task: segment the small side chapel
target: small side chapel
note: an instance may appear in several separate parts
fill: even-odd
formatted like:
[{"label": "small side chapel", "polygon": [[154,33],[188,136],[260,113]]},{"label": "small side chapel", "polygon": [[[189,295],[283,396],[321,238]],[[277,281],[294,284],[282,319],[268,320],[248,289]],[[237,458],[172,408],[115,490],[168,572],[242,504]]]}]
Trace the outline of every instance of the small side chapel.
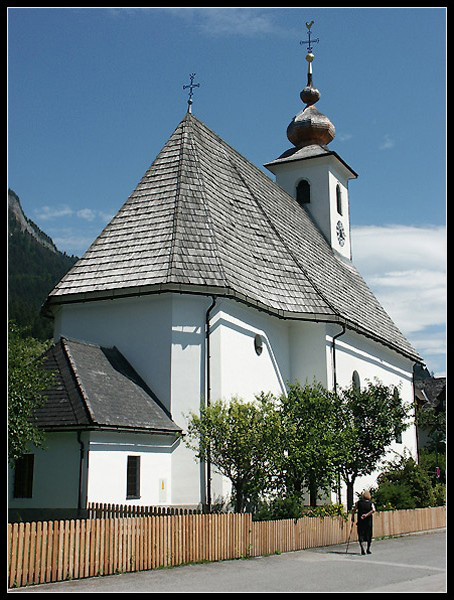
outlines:
[{"label": "small side chapel", "polygon": [[[37,421],[47,432],[47,449],[31,453],[32,487],[22,481],[18,494],[11,492],[10,508],[84,508],[88,502],[153,505],[195,506],[229,496],[230,484],[209,465],[198,463],[178,435],[186,429],[188,413],[211,401],[236,395],[249,400],[262,391],[281,394],[289,383],[318,381],[331,389],[378,378],[386,385],[399,385],[405,402],[413,401],[413,366],[422,359],[383,309],[355,267],[351,249],[349,184],[358,174],[329,146],[336,135],[333,123],[315,107],[321,96],[313,83],[313,55],[309,36],[307,85],[299,94],[305,108],[291,120],[286,133],[293,147],[265,165],[275,181],[234,150],[192,113],[193,75],[187,112],[126,202],[87,251],[49,294],[43,310],[54,322],[54,346],[49,352],[49,366],[58,370],[58,380],[46,406],[37,413]],[[416,432],[412,425],[391,448],[401,454],[405,450],[416,456]],[[374,483],[374,475],[357,481],[357,490]]]}]

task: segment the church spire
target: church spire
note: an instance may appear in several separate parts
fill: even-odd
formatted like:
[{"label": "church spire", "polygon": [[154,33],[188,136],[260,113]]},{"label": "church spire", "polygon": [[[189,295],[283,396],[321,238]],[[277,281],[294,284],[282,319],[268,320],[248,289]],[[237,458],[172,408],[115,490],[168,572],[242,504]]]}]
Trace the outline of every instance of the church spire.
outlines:
[{"label": "church spire", "polygon": [[319,41],[319,39],[311,40],[311,28],[314,22],[309,23],[305,23],[308,30],[308,40],[300,42],[302,44],[308,43],[306,59],[308,64],[307,83],[306,87],[300,92],[300,98],[306,105],[305,109],[293,118],[287,129],[287,137],[296,147],[300,148],[304,146],[316,144],[321,145],[326,145],[334,139],[335,134],[335,130],[334,126],[328,118],[317,110],[314,105],[320,98],[320,92],[313,85],[313,75],[312,64],[315,58],[312,49],[312,44]]}]

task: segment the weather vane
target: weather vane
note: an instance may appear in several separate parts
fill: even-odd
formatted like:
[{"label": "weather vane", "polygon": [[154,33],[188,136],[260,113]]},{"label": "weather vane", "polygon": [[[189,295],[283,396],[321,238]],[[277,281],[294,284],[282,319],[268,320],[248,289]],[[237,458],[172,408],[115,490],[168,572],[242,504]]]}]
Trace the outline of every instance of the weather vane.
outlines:
[{"label": "weather vane", "polygon": [[192,103],[193,89],[197,87],[200,87],[200,83],[194,84],[194,80],[196,73],[191,73],[190,76],[190,84],[186,85],[183,85],[183,90],[189,88],[188,105],[188,112],[191,113],[192,111]]},{"label": "weather vane", "polygon": [[311,40],[311,28],[314,23],[313,19],[310,23],[306,22],[306,26],[308,31],[308,40],[303,41],[299,41],[301,45],[305,44],[309,44],[308,45],[307,49],[309,53],[312,53],[312,43],[317,43],[319,42],[319,38],[318,38]]}]

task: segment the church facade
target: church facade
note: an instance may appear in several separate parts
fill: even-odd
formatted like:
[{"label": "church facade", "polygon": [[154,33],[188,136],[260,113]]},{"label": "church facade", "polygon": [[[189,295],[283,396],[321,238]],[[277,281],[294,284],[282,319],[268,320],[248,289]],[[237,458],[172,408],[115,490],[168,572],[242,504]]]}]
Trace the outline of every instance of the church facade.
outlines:
[{"label": "church facade", "polygon": [[[35,452],[35,498],[11,498],[11,507],[84,507],[87,502],[98,502],[195,506],[229,496],[228,482],[205,465],[197,462],[178,434],[184,433],[190,411],[197,412],[204,403],[235,395],[250,401],[259,392],[284,393],[290,383],[319,382],[330,389],[377,378],[386,385],[399,385],[404,402],[413,402],[413,365],[422,360],[385,312],[354,266],[351,253],[349,183],[358,175],[329,145],[336,133],[331,122],[314,107],[320,96],[312,82],[312,53],[308,54],[308,84],[300,94],[305,107],[291,122],[287,133],[293,147],[266,165],[276,182],[248,161],[188,111],[122,208],[83,256],[51,292],[43,309],[55,322],[53,364],[58,364],[60,389],[36,418],[47,431],[49,450]],[[416,453],[416,432],[412,425],[391,449]],[[357,482],[359,490],[374,483],[374,474]]]}]

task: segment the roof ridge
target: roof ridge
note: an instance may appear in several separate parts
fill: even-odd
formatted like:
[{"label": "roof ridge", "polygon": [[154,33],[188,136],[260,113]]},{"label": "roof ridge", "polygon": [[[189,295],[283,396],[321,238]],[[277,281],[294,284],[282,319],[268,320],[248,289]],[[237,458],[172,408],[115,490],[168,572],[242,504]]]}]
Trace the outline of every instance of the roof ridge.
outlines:
[{"label": "roof ridge", "polygon": [[[210,236],[215,247],[215,259],[220,271],[221,277],[227,288],[230,287],[229,281],[226,274],[224,266],[222,262],[221,255],[219,248],[219,244],[213,223],[209,205],[207,198],[205,180],[203,175],[198,168],[197,171],[197,177],[200,182],[203,192],[201,198],[209,226]],[[197,164],[200,165],[200,156],[196,145],[192,143],[194,153],[197,157]],[[197,128],[193,128],[193,132],[195,136],[198,136],[200,143],[200,134],[198,134]],[[199,122],[196,118],[192,117],[191,121],[192,125]]]},{"label": "roof ridge", "polygon": [[[88,413],[90,419],[92,423],[96,423],[93,411],[89,401],[88,395],[82,382],[77,372],[77,366],[73,358],[69,345],[70,340],[69,340],[61,336],[60,340],[66,357],[68,361],[77,386],[84,402],[85,407]],[[94,344],[91,345],[95,346]]]},{"label": "roof ridge", "polygon": [[177,179],[176,184],[174,204],[173,215],[172,232],[170,246],[170,250],[171,250],[168,263],[166,281],[168,283],[172,281],[172,274],[175,256],[175,247],[176,233],[178,218],[178,210],[181,186],[181,175],[183,158],[184,140],[184,127],[187,119],[185,117],[176,129],[174,135],[179,126],[181,128],[179,149],[178,156]]}]

